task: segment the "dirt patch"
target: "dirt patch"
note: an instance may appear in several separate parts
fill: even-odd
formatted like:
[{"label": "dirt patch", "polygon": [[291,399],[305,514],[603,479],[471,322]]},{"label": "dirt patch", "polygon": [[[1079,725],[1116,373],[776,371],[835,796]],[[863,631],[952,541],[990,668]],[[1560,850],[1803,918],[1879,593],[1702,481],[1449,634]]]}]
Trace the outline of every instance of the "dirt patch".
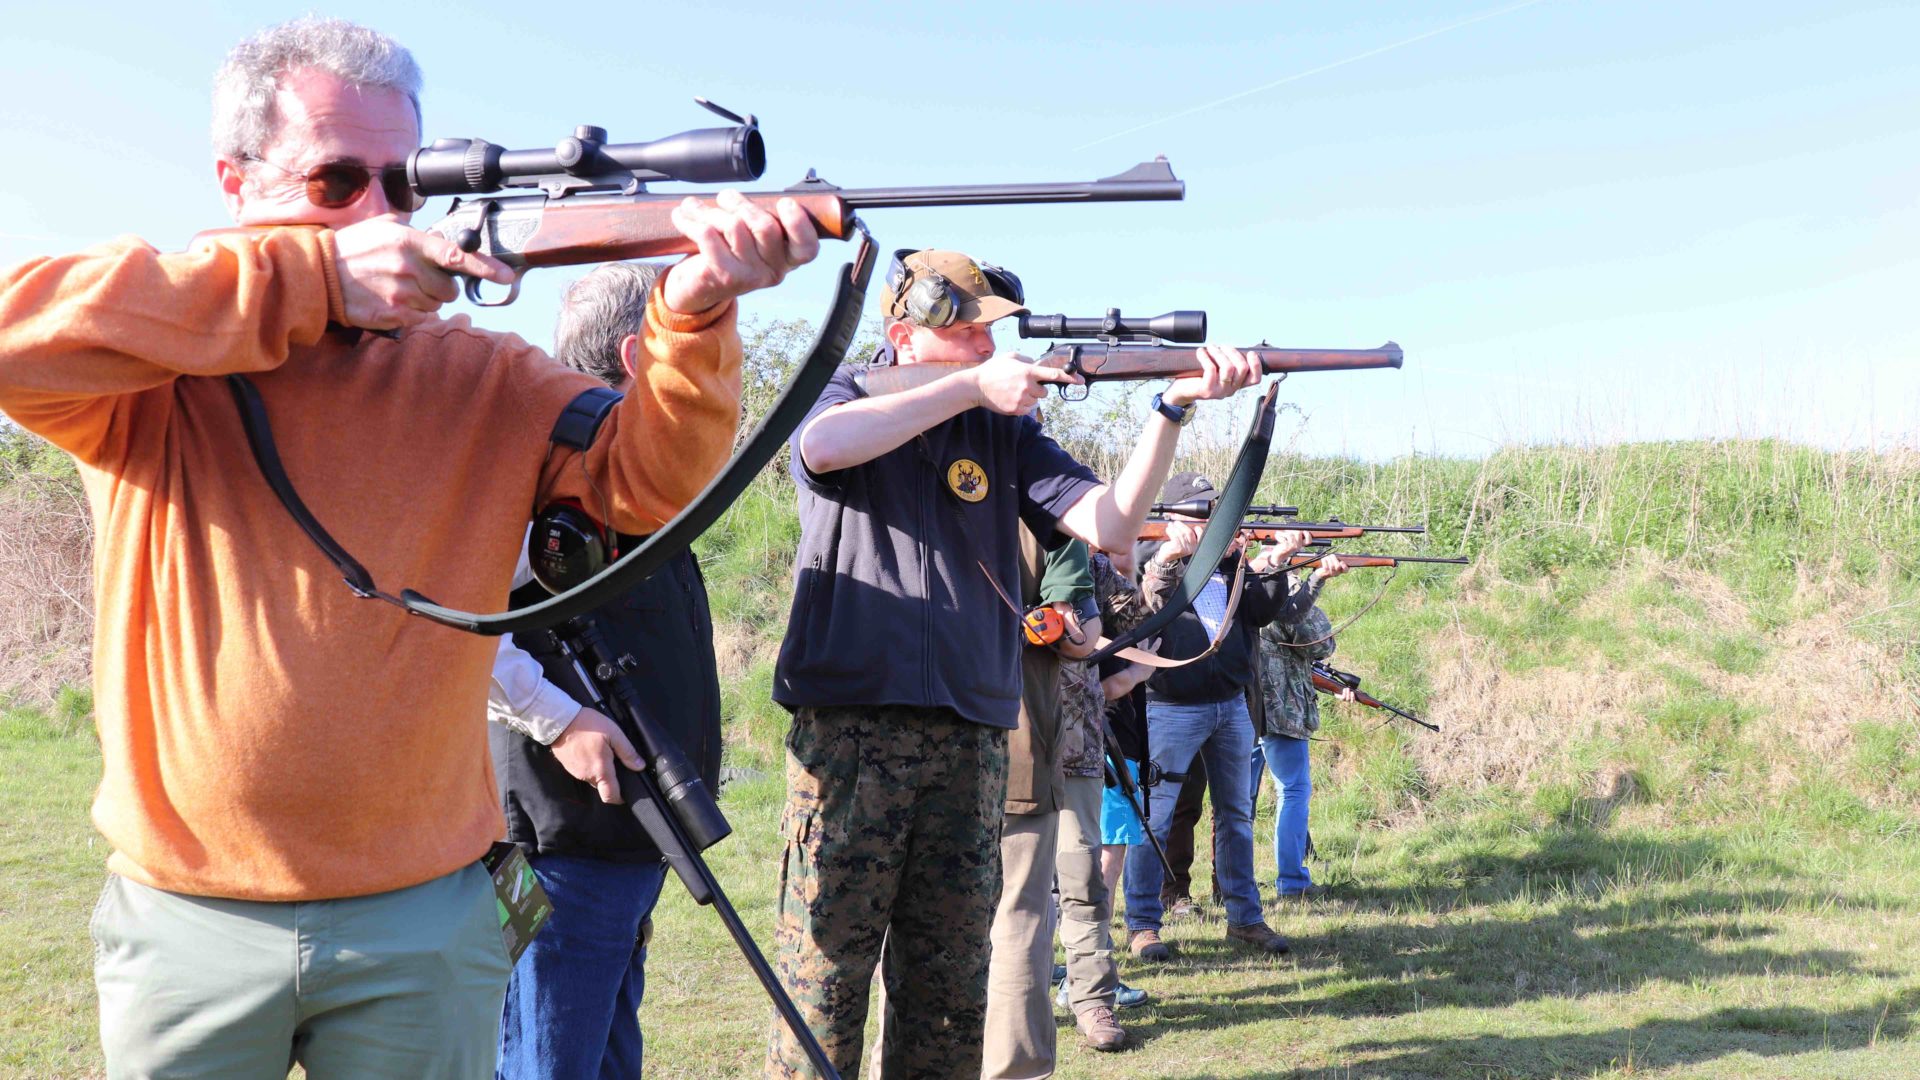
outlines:
[{"label": "dirt patch", "polygon": [[735,621],[717,621],[714,627],[714,644],[719,680],[725,686],[743,681],[756,666],[776,659],[779,644],[778,640],[756,633],[750,625]]},{"label": "dirt patch", "polygon": [[1458,621],[1429,645],[1431,694],[1428,718],[1442,727],[1437,736],[1412,740],[1421,768],[1436,785],[1473,788],[1491,785],[1531,787],[1551,764],[1561,759],[1568,744],[1605,732],[1625,730],[1627,725],[1644,723],[1637,706],[1647,693],[1641,676],[1608,670],[1597,655],[1582,669],[1538,668],[1519,674],[1506,673],[1492,647]]},{"label": "dirt patch", "polygon": [[62,685],[88,685],[93,615],[91,592],[92,522],[82,495],[72,484],[24,476],[0,493],[0,695],[29,705],[50,705]]},{"label": "dirt patch", "polygon": [[[1765,756],[1777,763],[1766,784],[1783,791],[1794,782],[1796,764],[1809,759],[1844,763],[1851,755],[1854,725],[1860,719],[1889,712],[1913,713],[1899,669],[1900,648],[1863,639],[1853,629],[1894,602],[1882,582],[1858,586],[1840,572],[1806,574],[1791,607],[1812,612],[1768,632],[1757,631],[1748,605],[1717,576],[1649,559],[1627,569],[1612,584],[1580,601],[1581,616],[1612,621],[1625,642],[1643,638],[1642,623],[1689,632],[1692,643],[1714,634],[1739,635],[1761,646],[1750,671],[1728,671],[1689,647],[1645,648],[1623,663],[1610,662],[1596,647],[1573,666],[1545,666],[1515,673],[1503,669],[1497,646],[1472,632],[1461,619],[1427,644],[1433,693],[1428,707],[1443,736],[1413,741],[1421,767],[1437,784],[1473,787],[1497,784],[1525,789],[1566,776],[1566,747],[1583,739],[1633,739],[1648,725],[1647,712],[1678,692],[1658,668],[1678,669],[1712,694],[1736,705],[1743,718],[1740,739],[1776,749]],[[1632,604],[1627,594],[1650,581],[1669,588],[1684,602],[1649,609]],[[1611,762],[1600,776],[1586,778],[1599,792],[1613,789]],[[1461,605],[1490,602],[1488,588],[1467,589]],[[1862,708],[1863,696],[1875,695],[1887,708]]]}]

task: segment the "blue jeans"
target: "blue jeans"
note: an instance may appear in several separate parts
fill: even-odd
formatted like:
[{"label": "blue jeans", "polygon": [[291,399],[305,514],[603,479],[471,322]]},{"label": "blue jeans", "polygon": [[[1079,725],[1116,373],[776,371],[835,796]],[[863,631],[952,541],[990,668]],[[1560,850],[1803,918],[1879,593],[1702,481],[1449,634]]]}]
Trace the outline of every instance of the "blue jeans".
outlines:
[{"label": "blue jeans", "polygon": [[1276,887],[1281,895],[1298,894],[1314,884],[1304,864],[1307,843],[1309,804],[1312,791],[1308,740],[1267,734],[1253,750],[1253,788],[1257,791],[1262,761],[1275,778],[1279,793],[1274,829],[1274,848],[1277,866]]},{"label": "blue jeans", "polygon": [[[1253,874],[1251,814],[1247,786],[1228,779],[1239,776],[1252,751],[1253,733],[1244,698],[1238,695],[1224,702],[1200,704],[1149,701],[1148,734],[1150,757],[1167,772],[1184,773],[1197,755],[1203,759],[1209,776],[1213,778],[1215,867],[1230,926],[1249,925],[1263,921]],[[1164,911],[1160,899],[1164,872],[1150,844],[1130,847],[1125,870],[1128,930],[1160,929]],[[1148,813],[1150,826],[1164,847],[1181,784],[1166,781],[1153,788]]]},{"label": "blue jeans", "polygon": [[642,1039],[637,1016],[644,990],[645,949],[639,944],[640,926],[658,900],[667,871],[666,863],[622,863],[546,853],[528,860],[553,905],[553,914],[518,961],[508,986],[500,1024],[498,1076],[503,1080],[628,1078],[642,1076]]}]

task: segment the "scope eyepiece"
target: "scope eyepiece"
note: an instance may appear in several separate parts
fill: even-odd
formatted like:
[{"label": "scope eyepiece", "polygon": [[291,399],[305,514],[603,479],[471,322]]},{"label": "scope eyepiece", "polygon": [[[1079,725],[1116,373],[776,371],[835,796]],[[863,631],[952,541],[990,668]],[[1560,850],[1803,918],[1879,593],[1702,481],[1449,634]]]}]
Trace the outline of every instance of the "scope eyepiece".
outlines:
[{"label": "scope eyepiece", "polygon": [[1207,333],[1207,316],[1203,310],[1179,310],[1148,318],[1124,317],[1116,307],[1100,318],[1074,318],[1063,315],[1038,315],[1024,314],[1017,316],[1018,333],[1021,338],[1093,338],[1119,340],[1159,340],[1178,343],[1203,343]]},{"label": "scope eyepiece", "polygon": [[748,122],[729,127],[694,129],[645,143],[608,143],[605,129],[583,124],[550,149],[511,151],[479,139],[440,139],[408,156],[407,181],[419,197],[486,194],[508,187],[547,187],[561,190],[622,189],[633,183],[666,180],[700,183],[719,183],[755,180],[766,171],[765,141],[751,117]]}]

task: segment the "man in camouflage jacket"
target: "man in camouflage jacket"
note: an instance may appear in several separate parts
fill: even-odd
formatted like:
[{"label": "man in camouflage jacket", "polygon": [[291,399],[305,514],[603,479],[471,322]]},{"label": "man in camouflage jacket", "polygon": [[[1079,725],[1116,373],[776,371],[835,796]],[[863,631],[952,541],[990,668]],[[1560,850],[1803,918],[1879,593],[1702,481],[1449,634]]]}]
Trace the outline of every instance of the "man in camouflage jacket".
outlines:
[{"label": "man in camouflage jacket", "polygon": [[[1251,760],[1249,805],[1257,800],[1263,766],[1274,774],[1280,799],[1275,818],[1274,845],[1277,866],[1276,887],[1281,896],[1305,896],[1315,887],[1304,864],[1308,848],[1308,808],[1312,790],[1309,757],[1309,738],[1320,726],[1317,692],[1312,683],[1312,663],[1332,656],[1336,648],[1330,619],[1316,603],[1296,624],[1271,623],[1259,632],[1258,679],[1247,691],[1248,707],[1257,737]],[[1289,591],[1309,590],[1316,600],[1322,583],[1345,570],[1337,555],[1328,557],[1305,581],[1293,574]],[[1250,569],[1271,569],[1257,556]],[[1350,689],[1341,696],[1351,701]]]}]

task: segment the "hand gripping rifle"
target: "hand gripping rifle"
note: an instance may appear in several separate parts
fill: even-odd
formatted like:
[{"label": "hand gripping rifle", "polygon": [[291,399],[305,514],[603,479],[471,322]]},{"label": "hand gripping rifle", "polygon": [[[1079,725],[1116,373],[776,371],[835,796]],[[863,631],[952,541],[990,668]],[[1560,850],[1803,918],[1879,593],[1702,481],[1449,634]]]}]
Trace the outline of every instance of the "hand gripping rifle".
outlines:
[{"label": "hand gripping rifle", "polygon": [[1434,732],[1440,732],[1439,727],[1405,711],[1377,699],[1359,689],[1361,680],[1358,675],[1334,669],[1322,662],[1316,660],[1312,665],[1311,679],[1315,689],[1330,695],[1337,695],[1343,690],[1353,690],[1355,703],[1389,712]]},{"label": "hand gripping rifle", "polygon": [[647,764],[638,772],[616,763],[623,800],[698,904],[713,907],[782,1019],[821,1077],[839,1080],[839,1076],[737,914],[700,852],[728,836],[732,829],[700,774],[671,737],[659,729],[640,704],[642,692],[631,675],[638,665],[632,655],[619,652],[592,613],[573,617],[540,632],[550,635],[550,645],[570,663],[592,706],[609,716],[629,735]]},{"label": "hand gripping rifle", "polygon": [[[1115,307],[1099,318],[1073,318],[1062,315],[1018,315],[1018,330],[1021,338],[1061,338],[1032,362],[1080,377],[1088,386],[1103,381],[1168,379],[1202,374],[1198,345],[1206,339],[1207,319],[1204,311],[1180,310],[1149,318],[1127,318]],[[1263,342],[1241,350],[1257,360],[1265,374],[1402,367],[1403,350],[1391,341],[1376,349],[1301,349],[1273,347]],[[917,388],[973,364],[918,363],[866,370],[860,380],[865,392],[876,395]],[[1082,400],[1090,392],[1086,387],[1058,384],[1062,400]]]}]

